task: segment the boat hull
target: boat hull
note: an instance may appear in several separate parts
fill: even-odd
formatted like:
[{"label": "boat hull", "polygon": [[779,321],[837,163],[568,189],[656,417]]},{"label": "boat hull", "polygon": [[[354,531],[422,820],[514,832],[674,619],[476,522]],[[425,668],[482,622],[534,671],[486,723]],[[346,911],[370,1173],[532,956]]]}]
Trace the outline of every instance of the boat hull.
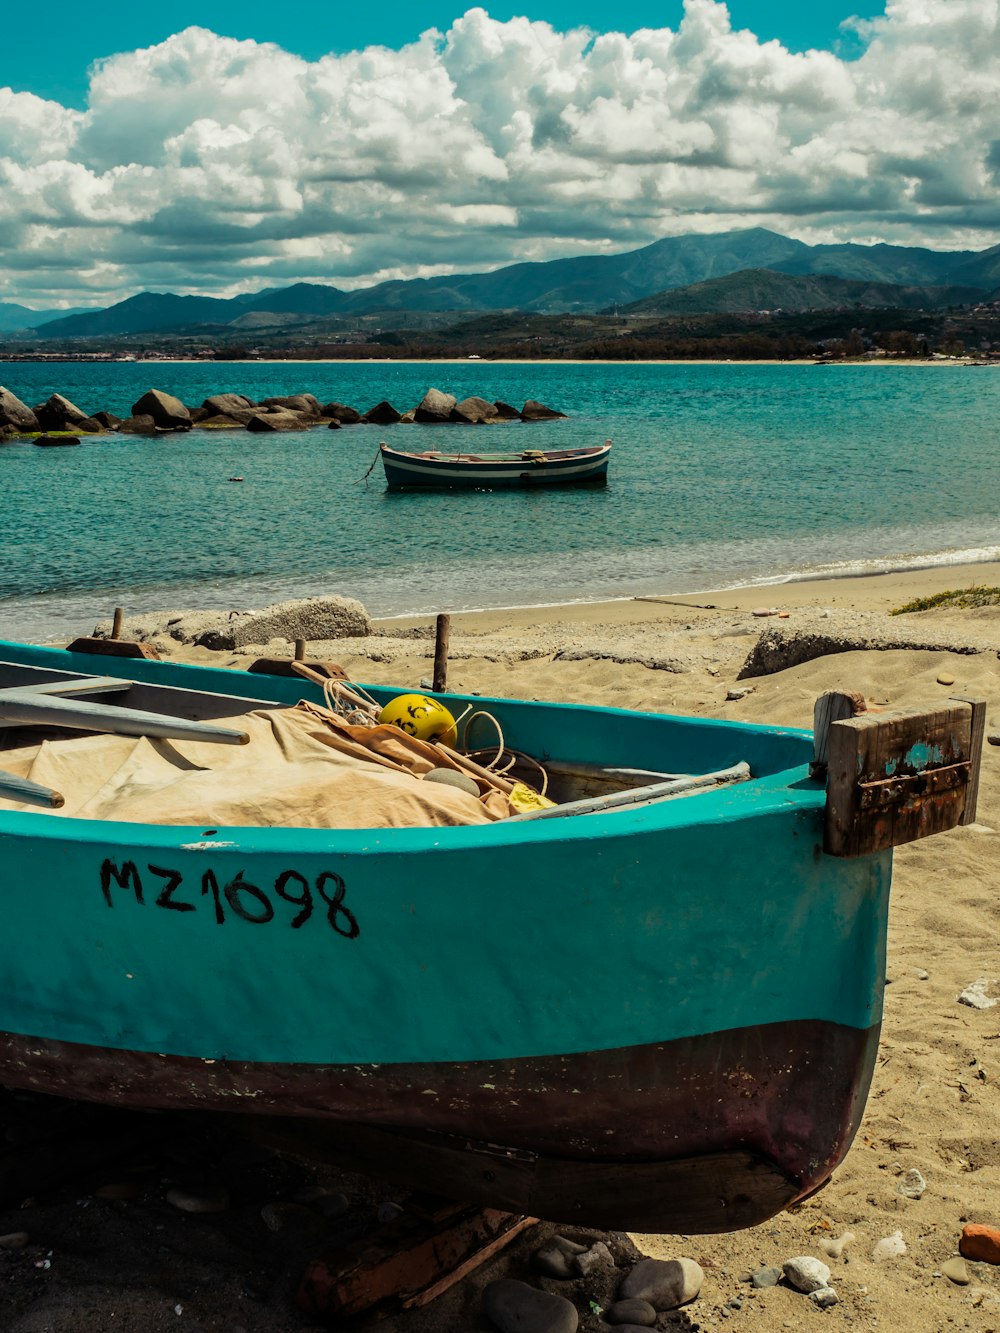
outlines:
[{"label": "boat hull", "polygon": [[535,459],[528,458],[509,461],[482,456],[479,460],[437,458],[382,449],[382,458],[388,489],[393,490],[420,488],[510,488],[529,489],[541,486],[587,485],[598,486],[606,484],[610,449],[568,451],[562,454],[551,453]]},{"label": "boat hull", "polygon": [[[0,808],[0,871],[6,928],[0,939],[0,1083],[128,1106],[174,1107],[306,1121],[361,1160],[382,1161],[396,1178],[545,1216],[597,1225],[693,1232],[751,1225],[824,1183],[856,1133],[872,1070],[881,1016],[890,855],[838,860],[821,854],[823,789],[807,777],[810,737],[782,729],[476,698],[499,717],[510,745],[535,755],[673,771],[705,771],[750,759],[755,778],[738,787],[617,813],[465,828],[339,830],[115,825]],[[259,696],[261,677],[134,660],[110,667],[129,679]],[[50,650],[22,649],[25,666],[86,671],[87,659]],[[278,704],[312,693],[310,685],[274,679],[265,686]]]}]

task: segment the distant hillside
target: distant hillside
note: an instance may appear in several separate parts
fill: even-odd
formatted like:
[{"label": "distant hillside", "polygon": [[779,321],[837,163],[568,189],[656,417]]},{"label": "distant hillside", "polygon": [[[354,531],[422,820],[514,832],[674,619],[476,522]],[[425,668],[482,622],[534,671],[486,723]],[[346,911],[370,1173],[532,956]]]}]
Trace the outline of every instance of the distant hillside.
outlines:
[{"label": "distant hillside", "polygon": [[18,331],[35,328],[44,323],[50,322],[55,318],[83,313],[85,308],[79,307],[61,311],[49,310],[34,310],[16,303],[0,303],[0,332]]},{"label": "distant hillside", "polygon": [[751,269],[670,291],[662,292],[622,308],[622,313],[667,315],[729,313],[770,310],[801,312],[856,307],[860,308],[935,309],[972,304],[982,299],[985,294],[977,288],[948,286],[910,286],[854,280],[820,275],[798,276],[765,269]]},{"label": "distant hillside", "polygon": [[[838,279],[859,284],[857,294],[844,289],[834,302],[885,305],[899,299],[882,290],[888,284],[913,294],[904,301],[907,306],[927,304],[931,289],[953,289],[962,295],[933,297],[934,305],[967,302],[1000,286],[1000,246],[983,252],[940,252],[916,247],[844,245],[810,246],[762,228],[665,238],[640,249],[614,255],[590,256],[511,265],[492,272],[387,282],[352,291],[308,282],[229,299],[144,293],[102,310],[56,319],[39,327],[38,335],[47,338],[126,336],[210,326],[229,326],[248,314],[272,313],[283,317],[274,323],[289,325],[286,315],[298,316],[303,324],[322,318],[404,313],[518,311],[550,314],[591,313],[614,306],[629,306],[668,291],[684,290],[686,302],[692,289],[735,274],[767,270],[773,283],[781,275]],[[816,293],[815,299],[830,303],[832,289],[790,287],[785,298],[765,294],[725,297],[743,302],[739,308],[820,308],[814,305],[791,305],[794,291]],[[693,299],[722,300],[713,287]],[[707,311],[737,307],[709,305]]]}]

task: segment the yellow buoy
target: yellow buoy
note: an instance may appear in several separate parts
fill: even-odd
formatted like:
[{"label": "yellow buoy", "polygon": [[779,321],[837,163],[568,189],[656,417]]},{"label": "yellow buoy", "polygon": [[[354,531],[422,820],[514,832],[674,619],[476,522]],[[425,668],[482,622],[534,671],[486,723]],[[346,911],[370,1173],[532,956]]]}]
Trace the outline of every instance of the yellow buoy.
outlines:
[{"label": "yellow buoy", "polygon": [[453,748],[457,743],[457,726],[451,713],[438,701],[428,696],[412,693],[399,696],[389,702],[379,713],[377,721],[381,724],[395,725],[408,734],[419,739],[432,742],[438,741]]}]

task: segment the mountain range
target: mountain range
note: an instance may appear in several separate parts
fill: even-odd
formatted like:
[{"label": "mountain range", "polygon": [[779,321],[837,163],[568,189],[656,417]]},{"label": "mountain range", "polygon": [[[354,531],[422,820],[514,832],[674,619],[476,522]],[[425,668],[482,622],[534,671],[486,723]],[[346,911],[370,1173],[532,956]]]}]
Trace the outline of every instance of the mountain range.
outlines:
[{"label": "mountain range", "polygon": [[[151,333],[227,330],[232,333],[362,316],[436,312],[468,313],[507,310],[541,313],[591,313],[613,309],[653,313],[785,307],[802,310],[845,305],[938,308],[984,300],[1000,286],[1000,245],[983,251],[946,251],[882,244],[810,245],[760,227],[721,233],[668,237],[628,253],[515,264],[490,272],[386,282],[353,291],[308,282],[228,299],[145,292],[101,310],[64,314],[36,325],[32,311],[33,336],[55,339],[114,337]],[[0,306],[0,330],[8,326],[3,311],[25,308]],[[721,289],[717,280],[739,278]]]}]

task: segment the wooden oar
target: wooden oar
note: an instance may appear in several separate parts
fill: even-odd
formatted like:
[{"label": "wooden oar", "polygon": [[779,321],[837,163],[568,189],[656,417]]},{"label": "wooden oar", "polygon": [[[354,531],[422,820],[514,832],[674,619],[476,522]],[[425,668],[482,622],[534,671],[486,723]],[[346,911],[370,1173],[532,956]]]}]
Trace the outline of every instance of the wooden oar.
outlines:
[{"label": "wooden oar", "polygon": [[0,724],[52,726],[129,736],[137,736],[243,745],[250,741],[247,732],[160,714],[39,694],[30,690],[9,689],[0,693]]},{"label": "wooden oar", "polygon": [[629,806],[650,804],[711,787],[745,781],[751,777],[749,764],[742,762],[731,768],[704,775],[692,776],[577,801],[509,817],[504,823],[574,816],[625,808]]},{"label": "wooden oar", "polygon": [[63,795],[59,792],[0,769],[0,797],[28,804],[40,805],[49,808],[61,808],[65,803]]},{"label": "wooden oar", "polygon": [[106,677],[81,677],[42,683],[7,687],[0,690],[0,700],[11,691],[18,693],[26,692],[37,695],[68,697],[90,696],[96,694],[122,693],[129,689],[133,682],[118,678]]}]

